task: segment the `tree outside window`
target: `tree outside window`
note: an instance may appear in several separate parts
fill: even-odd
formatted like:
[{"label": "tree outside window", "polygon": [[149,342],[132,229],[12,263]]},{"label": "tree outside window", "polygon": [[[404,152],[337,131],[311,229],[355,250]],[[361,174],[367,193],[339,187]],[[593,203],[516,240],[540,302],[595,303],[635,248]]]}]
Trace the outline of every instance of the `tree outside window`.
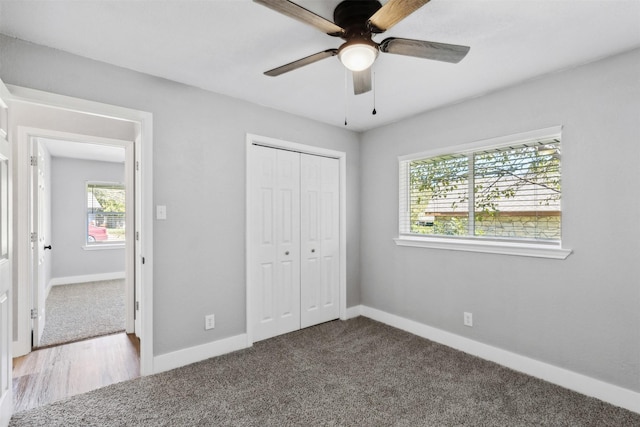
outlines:
[{"label": "tree outside window", "polygon": [[86,241],[87,245],[119,244],[125,242],[125,189],[124,185],[117,183],[87,183],[87,216]]},{"label": "tree outside window", "polygon": [[561,185],[560,176],[561,150],[559,137],[506,147],[476,151],[472,153],[454,154],[410,161],[408,167],[410,233],[426,235],[490,237],[559,241],[561,236]]}]

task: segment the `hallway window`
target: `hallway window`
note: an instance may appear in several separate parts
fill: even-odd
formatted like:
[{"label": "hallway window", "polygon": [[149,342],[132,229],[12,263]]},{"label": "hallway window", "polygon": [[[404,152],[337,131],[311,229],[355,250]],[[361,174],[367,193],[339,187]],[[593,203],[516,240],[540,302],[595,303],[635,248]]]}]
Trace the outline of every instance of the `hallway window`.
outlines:
[{"label": "hallway window", "polygon": [[88,246],[95,246],[107,244],[123,244],[125,240],[125,186],[119,183],[104,183],[88,182],[86,188],[87,192],[86,231],[86,242]]}]

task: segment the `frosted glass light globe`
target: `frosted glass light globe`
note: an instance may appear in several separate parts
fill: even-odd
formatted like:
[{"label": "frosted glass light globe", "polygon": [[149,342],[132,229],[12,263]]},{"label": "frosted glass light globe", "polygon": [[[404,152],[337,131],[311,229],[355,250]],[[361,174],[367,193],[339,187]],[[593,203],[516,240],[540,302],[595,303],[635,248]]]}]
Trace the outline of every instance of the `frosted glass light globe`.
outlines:
[{"label": "frosted glass light globe", "polygon": [[357,43],[353,44],[347,45],[340,49],[338,56],[340,60],[346,68],[352,71],[361,71],[370,67],[375,60],[378,54],[378,49],[374,46],[362,43]]}]

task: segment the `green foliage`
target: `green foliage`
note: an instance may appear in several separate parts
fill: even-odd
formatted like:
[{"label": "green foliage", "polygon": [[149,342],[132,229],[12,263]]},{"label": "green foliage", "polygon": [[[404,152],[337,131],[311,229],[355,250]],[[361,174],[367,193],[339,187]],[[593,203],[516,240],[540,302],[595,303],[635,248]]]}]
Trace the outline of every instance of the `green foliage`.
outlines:
[{"label": "green foliage", "polygon": [[[560,144],[555,140],[544,145],[526,146],[477,153],[471,158],[461,155],[436,158],[411,162],[409,167],[411,232],[423,234],[452,235],[465,235],[475,233],[467,231],[468,219],[452,213],[459,211],[468,212],[469,195],[467,187],[469,186],[469,172],[473,167],[473,177],[474,215],[478,221],[497,217],[501,209],[509,211],[509,206],[524,206],[536,210],[535,205],[544,206],[559,205],[561,195],[560,176]],[[424,217],[440,211],[441,215],[430,225],[425,225]]]},{"label": "green foliage", "polygon": [[475,155],[474,159],[475,181],[475,211],[490,215],[499,211],[499,202],[506,199],[525,198],[521,194],[525,187],[529,187],[541,196],[537,202],[540,205],[549,205],[560,200],[560,158],[556,147],[544,146],[549,152],[553,151],[553,154],[541,155],[538,147],[527,147],[497,151]]},{"label": "green foliage", "polygon": [[93,194],[100,204],[103,212],[125,212],[125,192],[124,188],[108,187],[101,187],[95,186],[93,189]]},{"label": "green foliage", "polygon": [[[96,225],[105,226],[110,229],[121,229],[124,227],[125,215],[125,190],[123,186],[109,185],[91,185],[87,188],[93,195],[100,205],[100,209],[96,211],[92,212],[93,216],[93,220]],[[110,230],[110,235],[114,233]]]}]

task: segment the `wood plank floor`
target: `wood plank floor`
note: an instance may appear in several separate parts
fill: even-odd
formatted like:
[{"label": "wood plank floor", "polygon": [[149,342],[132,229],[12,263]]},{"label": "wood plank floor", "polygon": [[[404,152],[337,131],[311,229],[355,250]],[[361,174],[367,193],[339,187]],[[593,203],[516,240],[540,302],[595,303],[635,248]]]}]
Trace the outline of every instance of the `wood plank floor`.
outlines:
[{"label": "wood plank floor", "polygon": [[139,365],[139,340],[133,335],[121,333],[33,351],[27,355],[13,359],[13,378],[14,412],[26,410],[82,393],[140,376]]}]

